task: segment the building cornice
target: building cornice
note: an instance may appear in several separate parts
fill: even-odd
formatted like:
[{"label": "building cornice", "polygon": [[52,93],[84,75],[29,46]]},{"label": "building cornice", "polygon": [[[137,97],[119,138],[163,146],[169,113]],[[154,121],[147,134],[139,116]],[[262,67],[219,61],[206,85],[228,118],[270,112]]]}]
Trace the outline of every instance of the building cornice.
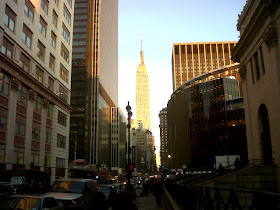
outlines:
[{"label": "building cornice", "polygon": [[47,99],[64,110],[69,113],[71,112],[71,106],[61,99],[54,93],[26,72],[23,69],[1,53],[0,54],[0,63],[1,71],[3,71],[7,73],[21,82],[28,86],[29,88],[34,90],[43,97]]},{"label": "building cornice", "polygon": [[205,44],[223,44],[232,43],[236,43],[239,41],[218,41],[214,42],[194,42],[180,43],[173,43],[173,46],[178,45],[190,45]]},{"label": "building cornice", "polygon": [[240,31],[240,28],[243,21],[248,13],[246,12],[248,11],[250,6],[251,6],[252,0],[247,0],[245,6],[244,6],[242,11],[241,14],[238,15],[238,17],[237,30]]},{"label": "building cornice", "polygon": [[[246,28],[241,37],[238,43],[233,50],[232,53],[233,60],[236,62],[241,62],[241,57],[251,44],[254,39],[256,38],[256,34],[258,34],[262,27],[263,27],[266,20],[269,19],[269,16],[273,16],[274,11],[275,12],[275,1],[272,3],[266,3],[262,1],[261,1],[258,5]],[[279,4],[279,2],[276,3],[277,4]]]}]

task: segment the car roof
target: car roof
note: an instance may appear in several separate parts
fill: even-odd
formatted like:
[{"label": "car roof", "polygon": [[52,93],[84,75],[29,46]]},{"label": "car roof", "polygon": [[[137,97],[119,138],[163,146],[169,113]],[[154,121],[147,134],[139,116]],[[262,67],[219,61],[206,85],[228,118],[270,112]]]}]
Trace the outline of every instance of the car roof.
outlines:
[{"label": "car roof", "polygon": [[93,182],[97,182],[97,181],[92,179],[88,179],[74,178],[66,178],[64,179],[57,179],[54,181],[74,181],[85,182],[89,182],[89,181]]},{"label": "car roof", "polygon": [[45,194],[16,194],[11,196],[12,197],[23,197],[36,198],[40,198],[53,197]]}]

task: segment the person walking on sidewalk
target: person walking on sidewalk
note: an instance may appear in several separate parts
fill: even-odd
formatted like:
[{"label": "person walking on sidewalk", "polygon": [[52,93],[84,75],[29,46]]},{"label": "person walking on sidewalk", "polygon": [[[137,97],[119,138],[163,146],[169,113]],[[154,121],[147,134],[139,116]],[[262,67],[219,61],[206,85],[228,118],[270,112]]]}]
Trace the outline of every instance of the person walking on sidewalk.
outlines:
[{"label": "person walking on sidewalk", "polygon": [[155,197],[157,205],[157,207],[161,207],[161,201],[163,194],[163,182],[162,184],[161,180],[156,180],[153,185],[153,193]]}]

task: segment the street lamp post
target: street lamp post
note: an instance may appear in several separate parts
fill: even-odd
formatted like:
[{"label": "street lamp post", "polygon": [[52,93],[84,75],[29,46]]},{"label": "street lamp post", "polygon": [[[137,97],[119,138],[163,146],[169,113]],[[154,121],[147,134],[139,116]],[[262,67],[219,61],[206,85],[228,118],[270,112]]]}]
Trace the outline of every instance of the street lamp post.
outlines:
[{"label": "street lamp post", "polygon": [[168,154],[169,166],[170,170],[171,168],[170,160],[171,156],[172,155]]},{"label": "street lamp post", "polygon": [[127,127],[128,129],[128,156],[127,154],[128,158],[128,167],[127,171],[128,173],[128,187],[130,184],[130,169],[131,161],[130,156],[131,152],[130,143],[130,130],[131,126],[130,121],[132,116],[131,107],[129,104],[129,102],[128,100],[128,104],[126,108],[128,115],[128,119],[127,117],[128,121]]}]

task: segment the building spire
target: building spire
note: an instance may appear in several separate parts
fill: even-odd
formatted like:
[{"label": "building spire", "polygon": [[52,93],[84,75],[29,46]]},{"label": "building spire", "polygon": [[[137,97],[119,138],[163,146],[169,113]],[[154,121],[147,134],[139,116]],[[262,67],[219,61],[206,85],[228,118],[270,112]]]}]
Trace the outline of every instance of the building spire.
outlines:
[{"label": "building spire", "polygon": [[141,60],[140,65],[144,65],[144,57],[143,44],[143,37],[141,33],[141,45],[140,58]]}]

